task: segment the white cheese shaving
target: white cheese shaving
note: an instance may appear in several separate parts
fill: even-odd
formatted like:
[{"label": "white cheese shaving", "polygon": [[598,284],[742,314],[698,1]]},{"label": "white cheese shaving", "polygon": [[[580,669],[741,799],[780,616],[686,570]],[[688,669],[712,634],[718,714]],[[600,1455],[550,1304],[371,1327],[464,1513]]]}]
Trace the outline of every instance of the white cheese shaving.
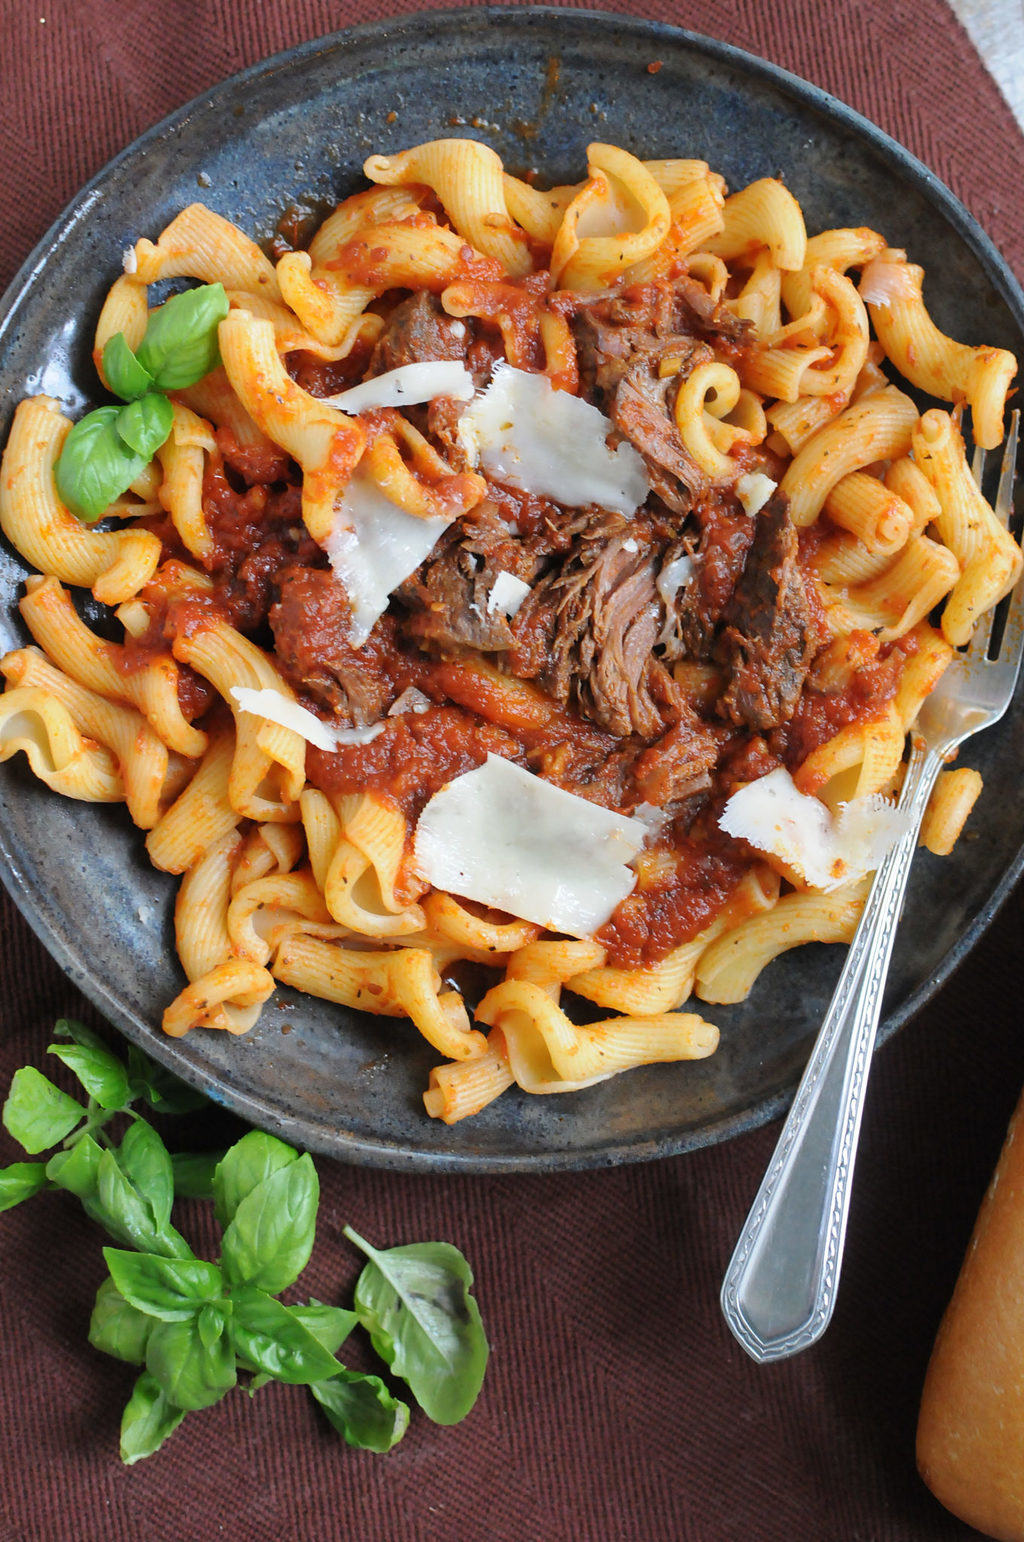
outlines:
[{"label": "white cheese shaving", "polygon": [[403,365],[365,381],[337,394],[323,399],[324,403],[351,414],[386,407],[401,407],[430,402],[439,397],[449,397],[461,401],[470,401],[474,394],[473,378],[463,364],[456,361],[425,361]]},{"label": "white cheese shaving", "polygon": [[650,838],[656,838],[664,829],[669,822],[670,816],[666,810],[657,806],[644,802],[635,806],[631,817],[640,821],[646,826]]},{"label": "white cheese shaving", "polygon": [[491,754],[484,765],[452,780],[427,803],[416,828],[414,850],[416,865],[423,878],[436,887],[570,936],[589,937],[600,928],[635,885],[636,875],[627,865],[643,847],[648,830],[642,821],[615,813],[560,789],[500,757]]},{"label": "white cheese shaving", "polygon": [[138,262],[134,246],[130,246],[123,250],[122,259],[122,266],[125,274],[133,274],[137,272],[138,268]]},{"label": "white cheese shaving", "polygon": [[309,743],[326,752],[333,752],[342,745],[365,744],[377,737],[384,729],[383,721],[364,728],[348,728],[336,727],[324,722],[297,702],[273,689],[255,689],[244,687],[231,687],[230,692],[241,711],[260,717],[297,733]]},{"label": "white cheese shaving", "polygon": [[622,542],[622,549],[631,553],[637,553],[639,549],[638,543],[632,538],[628,538]]},{"label": "white cheese shaving", "polygon": [[496,609],[511,619],[516,615],[530,592],[530,585],[512,574],[502,570],[497,575],[489,593],[486,607],[489,614]]},{"label": "white cheese shaving", "polygon": [[720,829],[774,857],[810,887],[827,892],[872,872],[909,827],[906,816],[880,795],[859,799],[844,805],[836,819],[819,799],[800,793],[788,771],[780,768],[740,789],[727,802],[719,820]]},{"label": "white cheese shaving", "polygon": [[624,442],[612,451],[606,442],[614,426],[595,406],[566,392],[555,390],[547,377],[498,364],[488,389],[475,399],[460,419],[458,433],[467,457],[497,481],[575,508],[592,503],[627,516],[632,514],[649,493],[649,482],[643,459],[631,444]]},{"label": "white cheese shaving", "polygon": [[430,698],[414,687],[407,687],[393,702],[387,713],[388,717],[410,714],[419,714],[428,710],[433,704]]},{"label": "white cheese shaving", "polygon": [[740,476],[735,485],[736,494],[747,516],[754,517],[768,501],[778,484],[765,474],[758,472],[749,472]]},{"label": "white cheese shaving", "polygon": [[346,590],[351,610],[350,644],[356,649],[362,646],[380,615],[386,610],[391,592],[420,565],[451,521],[442,517],[422,519],[410,515],[389,500],[372,478],[358,469],[346,486],[336,509],[334,525],[325,545],[333,569]]},{"label": "white cheese shaving", "polygon": [[864,303],[887,307],[895,300],[915,300],[918,293],[917,286],[907,264],[879,256],[871,260],[863,270],[858,288],[859,294]]}]

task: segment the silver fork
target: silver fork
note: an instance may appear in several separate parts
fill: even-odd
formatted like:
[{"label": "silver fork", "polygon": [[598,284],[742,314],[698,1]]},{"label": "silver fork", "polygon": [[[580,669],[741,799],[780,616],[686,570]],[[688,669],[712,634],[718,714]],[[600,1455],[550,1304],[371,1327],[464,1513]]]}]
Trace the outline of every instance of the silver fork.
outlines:
[{"label": "silver fork", "polygon": [[[968,648],[954,658],[936,690],[927,698],[911,735],[912,749],[898,807],[909,817],[909,828],[879,867],[835,993],[771,1161],[727,1269],[721,1293],[721,1308],[736,1339],[760,1363],[786,1358],[811,1345],[824,1333],[832,1314],[840,1270],[865,1091],[893,943],[923,814],[938,775],[963,740],[1000,720],[1012,699],[1024,650],[1024,578],[1014,589],[997,659],[988,659],[994,614],[982,619]],[[995,511],[1005,525],[1012,512],[1019,419],[1015,411],[1003,459]],[[984,451],[976,451],[973,470],[980,487],[984,468]]]}]

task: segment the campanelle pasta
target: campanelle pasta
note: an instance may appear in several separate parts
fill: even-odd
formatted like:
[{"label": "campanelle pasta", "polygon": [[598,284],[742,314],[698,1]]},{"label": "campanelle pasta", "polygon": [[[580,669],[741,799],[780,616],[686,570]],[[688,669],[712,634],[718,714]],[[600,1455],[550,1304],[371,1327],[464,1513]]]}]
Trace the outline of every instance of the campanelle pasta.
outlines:
[{"label": "campanelle pasta", "polygon": [[[94,358],[102,380],[167,420],[152,458],[141,455],[97,530],[74,515],[54,482],[72,428],[57,402],[40,395],[19,405],[0,474],[0,527],[32,568],[19,609],[32,642],[1,659],[0,761],[19,753],[54,791],[88,801],[124,801],[156,867],[181,877],[174,924],[186,985],[164,1013],[164,1031],[251,1031],[277,983],[414,1025],[440,1059],[424,1097],[427,1113],[450,1123],[478,1112],[513,1085],[537,1095],[581,1089],[635,1066],[711,1055],[719,1032],[688,1004],[740,1001],[772,958],[807,941],[849,941],[894,821],[906,733],[953,654],[1020,575],[1020,553],[977,489],[964,458],[964,411],[979,445],[997,445],[1016,360],[1004,350],[948,339],[927,315],[920,269],[868,228],[808,232],[792,192],[771,177],[734,192],[702,160],[640,160],[619,146],[592,144],[582,181],[546,191],[510,175],[487,145],[454,138],[367,160],[368,189],[342,201],[303,250],[281,243],[274,262],[243,232],[199,204],[129,251],[98,320]],[[151,332],[167,280],[224,286],[215,351],[163,404]],[[921,838],[936,855],[951,851],[982,785],[963,767],[940,777]],[[101,638],[80,617],[69,590],[78,586],[116,610],[124,640]],[[921,412],[906,383],[946,403]],[[344,393],[363,380],[358,411]]]}]

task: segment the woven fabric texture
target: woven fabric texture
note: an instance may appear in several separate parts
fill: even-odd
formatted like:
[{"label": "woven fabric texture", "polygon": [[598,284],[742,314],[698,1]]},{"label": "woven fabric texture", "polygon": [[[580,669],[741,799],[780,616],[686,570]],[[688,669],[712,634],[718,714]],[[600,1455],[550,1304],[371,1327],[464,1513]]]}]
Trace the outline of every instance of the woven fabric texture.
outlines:
[{"label": "woven fabric texture", "polygon": [[[1016,997],[1022,901],[1013,899],[956,978],[878,1057],[866,1116],[842,1288],[833,1327],[821,1347],[788,1364],[758,1370],[733,1343],[718,1314],[719,1279],[778,1132],[775,1126],[684,1158],[576,1176],[451,1179],[391,1175],[319,1162],[323,1191],[317,1248],[306,1281],[320,1299],[345,1300],[358,1267],[342,1225],[385,1243],[444,1236],[470,1257],[494,1352],[483,1397],[464,1425],[442,1430],[416,1415],[406,1440],[385,1459],[351,1450],[320,1421],[306,1392],[276,1386],[189,1417],[158,1457],[127,1470],[117,1460],[117,1424],[134,1372],[87,1346],[86,1323],[103,1269],[98,1232],[64,1196],[46,1195],[0,1218],[0,1542],[336,1542],[429,1542],[854,1542],[944,1542],[975,1535],[946,1515],[917,1480],[912,1456],[917,1402],[928,1351],[1024,1072]],[[194,94],[263,56],[379,13],[353,0],[0,0],[3,76],[0,122],[0,285],[6,283],[67,200],[115,151]],[[1023,144],[1008,109],[943,0],[738,0],[637,0],[620,7],[737,43],[823,86],[898,137],[954,189],[1024,275]],[[40,1063],[55,1016],[94,1018],[7,900],[0,896],[0,1088],[19,1064]],[[0,1162],[19,1155],[2,1131]],[[391,14],[420,6],[387,0]]]}]

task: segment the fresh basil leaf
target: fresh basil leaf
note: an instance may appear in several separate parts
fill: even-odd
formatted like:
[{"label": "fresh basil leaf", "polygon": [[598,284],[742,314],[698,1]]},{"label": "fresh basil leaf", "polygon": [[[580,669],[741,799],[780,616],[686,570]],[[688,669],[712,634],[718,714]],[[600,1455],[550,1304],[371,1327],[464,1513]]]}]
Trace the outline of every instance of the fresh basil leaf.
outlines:
[{"label": "fresh basil leaf", "polygon": [[209,1303],[200,1310],[197,1320],[198,1333],[203,1346],[208,1349],[212,1348],[223,1332],[228,1321],[229,1313],[227,1309],[231,1303],[224,1301]]},{"label": "fresh basil leaf", "polygon": [[148,1340],[155,1318],[142,1312],[124,1299],[111,1276],[99,1288],[90,1322],[88,1337],[94,1348],[134,1365],[144,1365]]},{"label": "fresh basil leaf", "polygon": [[103,1110],[114,1111],[124,1109],[132,1099],[126,1069],[118,1057],[102,1046],[66,1045],[54,1043],[48,1046],[48,1052],[54,1055],[72,1070],[86,1091]]},{"label": "fresh basil leaf", "polygon": [[170,1404],[156,1380],[149,1372],[143,1372],[136,1381],[132,1394],[122,1416],[120,1435],[120,1454],[123,1464],[130,1465],[154,1453],[177,1427],[185,1416],[185,1411]]},{"label": "fresh basil leaf", "polygon": [[123,1170],[113,1152],[108,1150],[102,1153],[97,1170],[98,1199],[106,1218],[103,1222],[116,1237],[142,1252],[186,1260],[192,1257],[190,1246],[169,1222],[158,1220],[153,1206],[146,1195],[138,1190]]},{"label": "fresh basil leaf", "polygon": [[56,487],[60,498],[67,508],[84,522],[91,523],[101,518],[111,503],[123,494],[151,459],[131,450],[118,433],[116,424],[122,409],[113,405],[93,410],[75,424],[66,438],[55,468]]},{"label": "fresh basil leaf", "polygon": [[107,1247],[103,1252],[115,1286],[128,1303],[147,1315],[165,1322],[192,1321],[206,1304],[222,1303],[223,1281],[220,1269],[206,1260],[171,1258],[160,1255],[129,1252]]},{"label": "fresh basil leaf", "polygon": [[29,1153],[35,1155],[57,1144],[86,1116],[86,1109],[56,1086],[34,1067],[24,1067],[15,1072],[2,1113],[2,1122],[11,1135]]},{"label": "fresh basil leaf", "polygon": [[170,1402],[177,1407],[190,1410],[206,1407],[216,1402],[235,1384],[237,1377],[234,1353],[227,1335],[222,1331],[211,1344],[204,1344],[200,1336],[196,1314],[188,1321],[161,1321],[154,1326],[147,1347],[147,1367]]},{"label": "fresh basil leaf", "polygon": [[53,1031],[56,1039],[68,1039],[84,1047],[105,1050],[107,1046],[102,1036],[78,1020],[63,1018],[56,1020]]},{"label": "fresh basil leaf", "polygon": [[338,1375],[311,1385],[310,1390],[331,1424],[351,1446],[383,1453],[391,1449],[404,1435],[409,1422],[410,1412],[408,1405],[391,1394],[380,1378],[343,1369]]},{"label": "fresh basil leaf", "polygon": [[490,1352],[477,1305],[469,1290],[474,1280],[468,1262],[459,1250],[449,1243],[427,1242],[378,1251],[347,1226],[344,1234],[370,1258],[356,1284],[354,1306],[378,1353],[394,1371],[406,1381],[426,1415],[438,1424],[455,1424],[468,1414],[479,1393]]},{"label": "fresh basil leaf", "polygon": [[241,1200],[223,1237],[222,1262],[227,1279],[234,1285],[249,1283],[276,1295],[294,1281],[307,1263],[313,1246],[320,1187],[311,1157],[307,1153],[260,1182]]},{"label": "fresh basil leaf", "polygon": [[153,387],[153,377],[139,362],[129,345],[123,332],[118,332],[108,339],[102,354],[102,374],[110,391],[124,400],[130,402],[145,395]]},{"label": "fresh basil leaf", "polygon": [[334,1356],[292,1310],[264,1291],[250,1285],[234,1287],[231,1295],[234,1309],[229,1331],[236,1353],[259,1371],[289,1384],[309,1384],[335,1375],[341,1368]]},{"label": "fresh basil leaf", "polygon": [[360,1320],[355,1312],[324,1304],[312,1298],[308,1305],[289,1305],[289,1310],[320,1342],[331,1354],[335,1354]]},{"label": "fresh basil leaf", "polygon": [[151,314],[144,339],[136,351],[137,359],[152,377],[157,388],[166,391],[182,389],[195,383],[216,367],[220,360],[217,336],[218,323],[228,314],[228,299],[221,283],[191,289],[174,296]]},{"label": "fresh basil leaf", "polygon": [[169,1221],[174,1195],[174,1175],[171,1157],[158,1133],[144,1120],[139,1118],[132,1123],[126,1132],[117,1153],[118,1165],[138,1193],[149,1202],[158,1229],[164,1228]]},{"label": "fresh basil leaf", "polygon": [[46,1167],[44,1163],[18,1162],[0,1170],[0,1212],[10,1209],[32,1196],[47,1184]]},{"label": "fresh basil leaf", "polygon": [[116,425],[119,436],[129,448],[151,460],[167,438],[172,428],[174,417],[173,406],[167,397],[159,392],[151,392],[131,402],[121,410]]},{"label": "fresh basil leaf", "polygon": [[205,1106],[208,1102],[205,1095],[189,1087],[165,1068],[152,1060],[134,1045],[130,1045],[128,1050],[129,1072],[135,1096],[143,1096],[154,1110],[161,1113],[178,1114],[189,1112]]},{"label": "fresh basil leaf", "polygon": [[176,1197],[186,1199],[212,1199],[214,1195],[214,1172],[221,1158],[221,1153],[200,1153],[171,1153],[171,1159]]},{"label": "fresh basil leaf", "polygon": [[83,1201],[98,1205],[98,1172],[102,1149],[91,1135],[82,1135],[70,1148],[55,1153],[46,1164],[46,1176],[59,1187],[71,1193]]},{"label": "fresh basil leaf", "polygon": [[259,1184],[276,1172],[298,1160],[298,1154],[295,1149],[274,1137],[259,1131],[251,1131],[234,1144],[223,1156],[214,1174],[215,1214],[223,1228],[231,1222],[240,1204]]}]

